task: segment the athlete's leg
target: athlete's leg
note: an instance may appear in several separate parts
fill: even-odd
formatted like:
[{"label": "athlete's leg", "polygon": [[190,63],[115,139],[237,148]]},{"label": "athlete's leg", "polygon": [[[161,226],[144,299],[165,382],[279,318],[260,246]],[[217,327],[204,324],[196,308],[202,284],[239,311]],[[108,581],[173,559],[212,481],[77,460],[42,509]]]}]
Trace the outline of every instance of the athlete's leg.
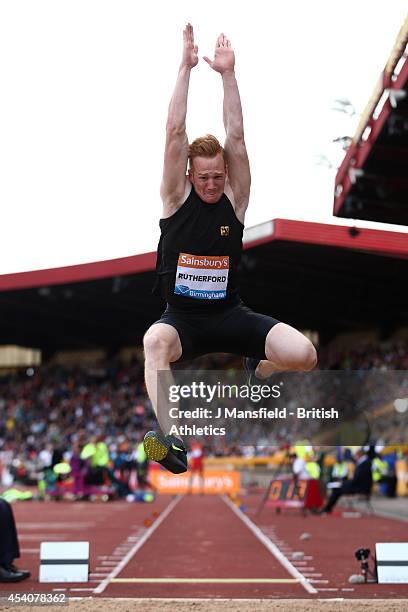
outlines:
[{"label": "athlete's leg", "polygon": [[316,366],[317,360],[317,356],[316,351],[312,343],[302,334],[292,327],[284,323],[279,322],[270,329],[265,342],[265,354],[267,359],[260,361],[255,371],[255,375],[261,379],[266,378],[276,371],[310,371]]},{"label": "athlete's leg", "polygon": [[317,360],[315,348],[311,342],[302,334],[292,327],[269,316],[254,312],[244,305],[240,304],[221,315],[215,323],[216,338],[218,343],[215,347],[218,351],[229,352],[248,356],[244,360],[250,381],[252,374],[261,379],[268,378],[274,371],[309,371],[315,367]]},{"label": "athlete's leg", "polygon": [[[147,458],[158,462],[173,473],[181,473],[187,471],[187,454],[182,441],[177,437],[170,434],[171,428],[175,425],[175,421],[171,420],[167,409],[169,400],[168,391],[171,382],[170,363],[178,360],[182,354],[182,347],[178,332],[172,325],[165,323],[155,323],[146,333],[144,339],[145,361],[145,376],[146,386],[162,432],[151,431],[146,433],[143,443]],[[163,381],[158,375],[158,371],[167,371],[168,377]]]},{"label": "athlete's leg", "polygon": [[151,326],[146,333],[143,340],[145,357],[145,380],[147,391],[161,428],[164,434],[168,434],[173,423],[169,417],[166,410],[158,410],[159,403],[163,407],[168,405],[168,397],[161,397],[165,392],[164,388],[158,384],[159,380],[157,375],[158,371],[170,371],[170,363],[178,360],[182,354],[182,349],[178,331],[172,326],[165,323],[156,323]]}]

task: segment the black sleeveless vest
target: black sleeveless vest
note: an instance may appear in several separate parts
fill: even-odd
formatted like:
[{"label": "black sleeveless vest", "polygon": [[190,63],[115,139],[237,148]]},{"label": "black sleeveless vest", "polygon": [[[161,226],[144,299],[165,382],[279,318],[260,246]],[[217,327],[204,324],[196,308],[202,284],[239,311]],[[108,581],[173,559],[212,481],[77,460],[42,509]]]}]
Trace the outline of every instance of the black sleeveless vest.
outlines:
[{"label": "black sleeveless vest", "polygon": [[156,285],[169,305],[186,310],[207,310],[211,308],[220,308],[239,303],[237,269],[241,259],[242,249],[242,240],[244,225],[238,220],[229,198],[224,194],[216,204],[209,204],[202,201],[193,188],[184,204],[170,217],[160,220],[161,237],[158,245],[156,270],[158,277]]}]

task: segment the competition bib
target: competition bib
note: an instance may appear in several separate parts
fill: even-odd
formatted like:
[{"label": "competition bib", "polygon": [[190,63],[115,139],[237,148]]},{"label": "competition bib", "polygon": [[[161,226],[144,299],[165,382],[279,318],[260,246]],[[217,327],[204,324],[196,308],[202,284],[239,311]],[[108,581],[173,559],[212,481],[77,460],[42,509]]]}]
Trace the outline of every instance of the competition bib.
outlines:
[{"label": "competition bib", "polygon": [[229,256],[204,256],[181,253],[179,254],[175,285],[175,294],[181,295],[192,298],[209,300],[226,298],[227,290],[229,266]]}]

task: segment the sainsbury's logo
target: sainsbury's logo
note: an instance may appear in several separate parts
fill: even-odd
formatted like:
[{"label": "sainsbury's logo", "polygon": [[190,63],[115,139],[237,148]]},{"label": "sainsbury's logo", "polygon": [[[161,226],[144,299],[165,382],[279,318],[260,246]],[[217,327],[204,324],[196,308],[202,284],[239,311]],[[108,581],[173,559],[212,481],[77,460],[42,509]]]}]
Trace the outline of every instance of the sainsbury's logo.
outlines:
[{"label": "sainsbury's logo", "polygon": [[229,269],[229,256],[203,256],[180,253],[179,258],[178,264],[187,266],[200,268],[215,269]]}]

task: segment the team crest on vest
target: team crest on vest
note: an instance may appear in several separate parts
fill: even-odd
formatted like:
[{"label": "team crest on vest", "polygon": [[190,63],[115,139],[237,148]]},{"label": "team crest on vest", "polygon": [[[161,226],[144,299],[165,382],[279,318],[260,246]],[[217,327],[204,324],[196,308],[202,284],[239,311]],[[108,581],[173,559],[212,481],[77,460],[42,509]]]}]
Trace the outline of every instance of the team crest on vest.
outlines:
[{"label": "team crest on vest", "polygon": [[220,226],[220,232],[221,236],[229,236],[229,226]]}]

